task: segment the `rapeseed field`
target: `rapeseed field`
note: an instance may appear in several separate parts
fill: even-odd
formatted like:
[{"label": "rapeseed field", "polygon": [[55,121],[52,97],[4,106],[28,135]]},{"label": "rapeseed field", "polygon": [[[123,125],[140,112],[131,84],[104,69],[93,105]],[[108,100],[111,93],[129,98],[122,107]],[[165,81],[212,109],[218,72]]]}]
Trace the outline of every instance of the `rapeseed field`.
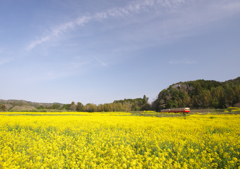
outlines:
[{"label": "rapeseed field", "polygon": [[154,117],[130,116],[128,113],[125,117],[123,113],[114,115],[110,113],[104,116],[100,113],[95,114],[91,112],[91,116],[75,116],[71,115],[65,116],[47,116],[43,115],[39,116],[20,115],[0,115],[0,168],[24,168],[28,169],[33,168],[37,169],[46,168],[87,168],[91,169],[100,168],[130,168],[135,169],[147,168],[152,169],[167,168],[171,169],[184,168],[240,168],[240,115],[192,115],[185,117],[166,117],[162,118]]}]

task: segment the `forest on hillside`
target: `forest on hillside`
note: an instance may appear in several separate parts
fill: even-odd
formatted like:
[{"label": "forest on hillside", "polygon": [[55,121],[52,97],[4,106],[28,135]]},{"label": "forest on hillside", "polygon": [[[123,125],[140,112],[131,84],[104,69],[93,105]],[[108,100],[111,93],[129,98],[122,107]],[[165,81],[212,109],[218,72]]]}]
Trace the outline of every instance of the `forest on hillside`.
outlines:
[{"label": "forest on hillside", "polygon": [[20,111],[18,110],[27,111],[25,110],[32,111],[75,111],[96,112],[100,112],[123,111],[127,112],[130,111],[139,111],[148,110],[161,111],[161,109],[169,108],[186,107],[190,107],[191,109],[218,108],[224,108],[231,107],[240,103],[240,77],[223,82],[220,82],[212,80],[199,80],[183,82],[176,83],[171,85],[166,89],[162,90],[158,95],[157,99],[151,103],[148,102],[148,98],[145,94],[142,98],[116,100],[112,103],[108,103],[102,104],[97,105],[92,103],[88,103],[84,105],[80,102],[71,102],[71,104],[51,103],[39,103],[21,100],[0,100],[0,111]]},{"label": "forest on hillside", "polygon": [[152,103],[151,108],[156,111],[160,111],[161,109],[170,108],[183,107],[198,108],[225,108],[233,106],[237,103],[240,103],[240,77],[229,81],[221,82],[210,80],[200,80],[184,82],[180,82],[175,84],[173,84],[166,89],[162,90],[158,95],[158,98]]}]

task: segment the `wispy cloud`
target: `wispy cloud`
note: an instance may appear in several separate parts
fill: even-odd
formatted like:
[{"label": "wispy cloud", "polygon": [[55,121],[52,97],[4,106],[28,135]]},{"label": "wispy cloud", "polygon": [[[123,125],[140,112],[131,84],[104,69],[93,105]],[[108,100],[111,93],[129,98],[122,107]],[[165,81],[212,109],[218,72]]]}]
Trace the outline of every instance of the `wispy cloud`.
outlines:
[{"label": "wispy cloud", "polygon": [[38,45],[42,44],[43,43],[52,39],[52,38],[60,36],[61,34],[70,29],[72,29],[76,27],[77,26],[81,26],[88,22],[92,18],[87,16],[82,16],[73,21],[65,23],[56,27],[51,29],[47,35],[44,36],[33,41],[28,45],[26,49],[29,51],[31,50]]},{"label": "wispy cloud", "polygon": [[[50,29],[46,31],[45,35],[35,39],[27,45],[26,50],[30,51],[38,45],[51,40],[79,26],[83,26],[89,22],[94,21],[102,20],[110,18],[126,17],[134,15],[144,11],[151,11],[152,15],[154,10],[158,14],[164,11],[170,12],[177,11],[177,16],[171,18],[165,19],[158,26],[154,25],[159,29],[161,29],[162,33],[157,38],[166,36],[171,38],[173,36],[179,36],[173,34],[175,33],[177,34],[182,31],[187,31],[205,24],[211,23],[220,18],[226,17],[240,10],[240,2],[236,0],[224,1],[226,0],[214,0],[210,2],[205,6],[204,10],[206,10],[204,14],[194,5],[198,3],[193,0],[144,0],[142,1],[138,0],[131,2],[127,5],[123,7],[118,7],[109,9],[105,11],[93,13],[94,14],[83,15],[71,21],[62,24]],[[186,6],[190,5],[192,7],[186,9],[186,11],[181,8],[184,4]],[[153,37],[157,37],[154,34]],[[191,15],[188,14],[191,13]]]},{"label": "wispy cloud", "polygon": [[154,0],[147,0],[143,1],[135,1],[124,7],[110,9],[104,12],[98,12],[92,15],[85,15],[81,16],[76,19],[66,23],[60,25],[47,31],[46,35],[43,36],[32,41],[26,48],[27,51],[30,51],[38,45],[39,45],[52,39],[53,38],[58,37],[65,32],[69,30],[73,29],[78,26],[82,26],[92,20],[99,20],[106,19],[110,17],[122,17],[130,15],[137,13],[142,10],[146,9],[155,5],[166,6],[172,8],[177,6],[180,4],[185,2],[185,0],[158,0],[160,1]]},{"label": "wispy cloud", "polygon": [[185,59],[181,60],[170,60],[169,63],[173,65],[182,64],[195,64],[199,63],[196,61]]},{"label": "wispy cloud", "polygon": [[13,60],[12,58],[0,58],[0,65],[2,65],[9,62]]},{"label": "wispy cloud", "polygon": [[102,66],[107,66],[107,64],[99,59],[100,58],[94,57]]}]

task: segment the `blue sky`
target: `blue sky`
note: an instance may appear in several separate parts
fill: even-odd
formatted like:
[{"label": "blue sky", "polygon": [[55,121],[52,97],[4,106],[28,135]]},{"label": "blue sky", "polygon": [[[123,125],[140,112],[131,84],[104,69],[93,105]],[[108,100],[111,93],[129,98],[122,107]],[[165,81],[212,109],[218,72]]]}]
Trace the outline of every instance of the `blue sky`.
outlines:
[{"label": "blue sky", "polygon": [[161,90],[174,83],[199,79],[223,81],[235,78],[240,76],[240,0],[120,0],[116,1],[108,0],[91,0],[87,1],[71,0],[43,0],[39,1],[25,0],[20,1],[6,0],[1,0],[0,5],[0,75],[1,81],[0,85],[1,91],[0,99],[20,99],[39,102],[55,102],[68,103],[72,101],[85,103],[109,103],[119,99],[143,97],[144,93],[149,98],[149,102],[153,101]]}]

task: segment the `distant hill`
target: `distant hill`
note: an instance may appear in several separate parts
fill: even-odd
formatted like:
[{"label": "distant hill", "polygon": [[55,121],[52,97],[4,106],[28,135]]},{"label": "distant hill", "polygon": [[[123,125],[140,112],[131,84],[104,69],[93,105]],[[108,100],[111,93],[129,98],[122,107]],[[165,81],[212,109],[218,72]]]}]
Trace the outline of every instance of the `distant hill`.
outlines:
[{"label": "distant hill", "polygon": [[198,108],[223,108],[228,107],[240,102],[240,77],[226,81],[224,82],[220,82],[212,80],[202,80],[204,79],[199,80],[183,82],[179,82],[171,85],[166,89],[162,90],[158,95],[158,97],[152,104],[152,109],[159,111],[165,108],[185,107]]},{"label": "distant hill", "polygon": [[64,104],[58,103],[44,103],[34,102],[22,100],[16,100],[10,99],[12,100],[6,100],[0,99],[0,105],[4,105],[6,110],[12,110],[10,109],[19,110],[30,110],[35,109],[41,106],[48,107],[52,106],[54,104],[58,104],[62,106]]}]

